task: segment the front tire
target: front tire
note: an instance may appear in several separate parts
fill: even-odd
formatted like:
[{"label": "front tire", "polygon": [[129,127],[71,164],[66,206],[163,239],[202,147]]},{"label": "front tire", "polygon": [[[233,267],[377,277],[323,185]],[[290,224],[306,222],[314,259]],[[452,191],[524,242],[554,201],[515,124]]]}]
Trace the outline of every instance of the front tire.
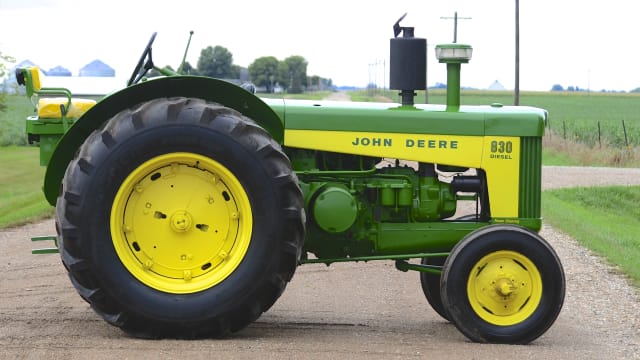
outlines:
[{"label": "front tire", "polygon": [[304,217],[302,196],[288,159],[266,131],[234,110],[198,99],[172,98],[154,100],[121,112],[89,137],[67,169],[56,208],[62,260],[77,291],[108,322],[137,337],[153,338],[166,337],[189,338],[221,335],[240,330],[255,320],[276,301],[293,275],[301,253],[304,231]]},{"label": "front tire", "polygon": [[565,292],[565,280],[563,268],[556,254],[547,242],[536,233],[522,227],[510,225],[492,225],[477,230],[469,234],[455,246],[445,263],[441,283],[442,302],[451,320],[460,331],[470,339],[477,342],[524,344],[531,342],[543,334],[554,322],[559,314],[563,304]]}]

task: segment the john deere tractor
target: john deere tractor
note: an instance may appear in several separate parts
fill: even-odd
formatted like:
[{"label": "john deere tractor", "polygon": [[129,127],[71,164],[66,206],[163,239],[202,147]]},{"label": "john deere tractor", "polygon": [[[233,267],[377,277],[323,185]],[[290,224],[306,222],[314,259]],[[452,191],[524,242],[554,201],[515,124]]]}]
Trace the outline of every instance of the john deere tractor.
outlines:
[{"label": "john deere tractor", "polygon": [[[425,90],[426,40],[414,36],[414,29],[396,22],[390,44],[390,86],[399,92],[401,103],[361,103],[262,99],[244,88],[215,78],[188,76],[155,67],[151,57],[155,33],[144,50],[126,87],[95,102],[74,98],[68,90],[42,87],[37,68],[18,69],[17,75],[38,111],[26,121],[29,141],[40,146],[42,164],[47,166],[43,189],[47,201],[56,208],[56,226],[55,247],[35,252],[58,251],[75,289],[104,320],[134,336],[146,338],[189,338],[216,337],[243,329],[272,307],[300,264],[392,260],[400,271],[419,271],[422,289],[432,308],[474,342],[528,343],[542,335],[553,323],[561,310],[565,292],[564,271],[556,253],[538,233],[541,227],[541,142],[548,112],[530,107],[460,105],[460,68],[471,59],[472,47],[457,43],[435,46],[436,58],[447,67],[447,102],[442,105],[414,104],[415,90]],[[147,72],[154,68],[166,76],[147,80]]]}]

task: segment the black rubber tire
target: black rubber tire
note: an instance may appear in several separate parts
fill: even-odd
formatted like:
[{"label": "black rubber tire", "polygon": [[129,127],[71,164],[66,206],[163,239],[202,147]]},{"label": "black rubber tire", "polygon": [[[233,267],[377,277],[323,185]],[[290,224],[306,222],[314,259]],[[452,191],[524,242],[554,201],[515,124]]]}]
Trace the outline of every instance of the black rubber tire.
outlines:
[{"label": "black rubber tire", "polygon": [[[187,338],[218,337],[240,330],[254,321],[274,304],[295,272],[303,246],[305,219],[302,194],[289,160],[269,134],[255,123],[234,110],[198,99],[182,98],[160,98],[122,111],[89,137],[67,169],[56,207],[56,218],[61,256],[71,281],[83,299],[108,322],[135,337],[150,338]],[[123,265],[112,243],[109,223],[112,204],[120,185],[130,173],[148,159],[172,152],[187,152],[204,156],[224,165],[239,181],[247,194],[253,216],[250,242],[243,259],[235,270],[219,284],[201,291],[184,294],[169,293],[154,289],[137,280]]]},{"label": "black rubber tire", "polygon": [[[555,321],[561,310],[565,294],[565,278],[563,268],[557,254],[546,241],[536,233],[522,227],[513,225],[491,225],[472,232],[456,245],[445,262],[441,283],[442,301],[451,320],[458,329],[471,340],[477,342],[516,344],[526,344],[543,335]],[[533,265],[539,273],[541,293],[540,298],[530,315],[523,314],[523,319],[517,323],[497,325],[485,320],[480,316],[486,316],[475,311],[470,303],[472,295],[468,294],[468,282],[471,277],[478,278],[485,267],[473,268],[486,256],[501,252],[509,252],[521,256]],[[514,267],[525,267],[519,262],[514,260]],[[530,268],[526,272],[533,272]]]},{"label": "black rubber tire", "polygon": [[[450,320],[445,308],[442,302],[441,295],[440,282],[441,276],[434,274],[424,272],[420,272],[420,281],[423,292],[428,302],[433,309],[438,314],[443,318],[448,321]],[[441,257],[439,258],[424,258],[420,261],[422,265],[431,265],[442,266],[447,258]]]}]

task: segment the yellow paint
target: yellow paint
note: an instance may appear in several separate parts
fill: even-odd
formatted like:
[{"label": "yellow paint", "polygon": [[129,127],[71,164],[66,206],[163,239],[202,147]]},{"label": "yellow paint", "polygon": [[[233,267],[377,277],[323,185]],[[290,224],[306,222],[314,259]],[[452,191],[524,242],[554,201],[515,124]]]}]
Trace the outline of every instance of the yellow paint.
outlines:
[{"label": "yellow paint", "polygon": [[412,161],[436,163],[482,169],[486,170],[491,211],[492,217],[511,218],[518,218],[520,150],[520,141],[519,137],[438,135],[422,134],[388,133],[314,130],[290,130],[285,130],[285,145],[291,147],[378,157],[395,158]]},{"label": "yellow paint", "polygon": [[474,265],[467,281],[467,294],[469,302],[475,313],[482,319],[491,324],[501,326],[512,326],[524,321],[533,314],[540,304],[542,297],[542,279],[539,271],[533,262],[527,257],[517,252],[511,251],[496,251],[485,256]]},{"label": "yellow paint", "polygon": [[[56,97],[52,98],[38,98],[38,114],[39,118],[61,118],[62,116],[60,105],[68,106],[68,99],[64,97]],[[96,101],[91,99],[81,99],[75,98],[71,100],[71,104],[66,115],[67,118],[78,118],[97,103]]]},{"label": "yellow paint", "polygon": [[483,137],[470,136],[414,134],[335,131],[309,130],[285,130],[285,145],[292,147],[328,151],[377,157],[384,157],[423,162],[429,162],[470,167],[479,167],[481,163]]},{"label": "yellow paint", "polygon": [[38,91],[40,91],[41,87],[41,83],[39,75],[39,68],[37,67],[30,67],[28,70],[31,76],[33,90],[37,92]]},{"label": "yellow paint", "polygon": [[[484,151],[483,151],[481,168],[486,171],[490,203],[491,212],[492,218],[518,218],[519,184],[520,152],[520,139],[517,137],[503,137],[491,136],[484,138]],[[505,146],[501,148],[499,144],[509,144],[511,144],[509,149]],[[492,143],[497,144],[498,146],[492,148]]]},{"label": "yellow paint", "polygon": [[252,228],[252,214],[249,199],[238,179],[223,165],[209,158],[191,153],[170,153],[150,159],[134,170],[125,180],[115,196],[111,213],[110,224],[113,244],[122,263],[133,276],[146,285],[163,292],[181,294],[198,292],[212,287],[224,280],[235,271],[246,254],[251,240]]}]

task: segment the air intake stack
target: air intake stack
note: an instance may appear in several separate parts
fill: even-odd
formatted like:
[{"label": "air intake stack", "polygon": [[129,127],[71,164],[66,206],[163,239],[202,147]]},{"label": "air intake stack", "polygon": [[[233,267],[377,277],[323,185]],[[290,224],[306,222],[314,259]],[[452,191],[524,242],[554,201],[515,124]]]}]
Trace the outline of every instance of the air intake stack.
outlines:
[{"label": "air intake stack", "polygon": [[447,63],[447,111],[458,111],[460,106],[460,88],[461,90],[460,80],[461,64],[468,63],[472,55],[472,46],[463,44],[454,43],[450,44],[437,45],[435,50],[436,52],[436,57],[440,63]]},{"label": "air intake stack", "polygon": [[[407,16],[406,12],[394,25],[394,38],[390,39],[390,88],[396,90],[401,90],[400,94],[402,101],[402,105],[412,106],[414,104],[415,90],[426,90],[426,39],[414,37],[414,27],[401,27],[399,23]],[[403,37],[398,37],[401,32]]]}]

